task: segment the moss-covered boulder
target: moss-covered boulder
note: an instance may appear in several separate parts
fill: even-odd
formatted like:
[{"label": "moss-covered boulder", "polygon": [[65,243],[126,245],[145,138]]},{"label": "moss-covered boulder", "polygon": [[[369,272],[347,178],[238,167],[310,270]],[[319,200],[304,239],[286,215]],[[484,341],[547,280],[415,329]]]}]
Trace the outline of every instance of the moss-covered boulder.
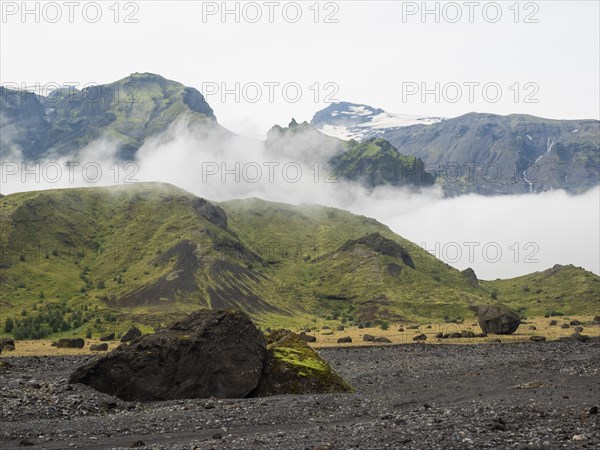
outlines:
[{"label": "moss-covered boulder", "polygon": [[319,393],[352,392],[352,387],[336,373],[332,369],[327,362],[323,359],[295,333],[287,330],[275,330],[267,336],[268,350],[267,359],[259,385],[253,392],[253,396],[265,396],[285,394],[312,394]]}]

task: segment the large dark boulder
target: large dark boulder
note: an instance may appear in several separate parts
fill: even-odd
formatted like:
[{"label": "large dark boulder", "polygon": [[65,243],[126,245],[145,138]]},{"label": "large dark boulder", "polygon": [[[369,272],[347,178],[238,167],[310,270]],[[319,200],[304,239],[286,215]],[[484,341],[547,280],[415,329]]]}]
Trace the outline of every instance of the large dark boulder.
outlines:
[{"label": "large dark boulder", "polygon": [[481,306],[474,306],[473,309],[477,312],[479,324],[483,332],[490,334],[511,334],[515,332],[519,326],[521,322],[519,315],[515,312],[504,306],[500,305],[483,305]]},{"label": "large dark boulder", "polygon": [[56,347],[59,348],[78,348],[80,349],[84,347],[85,343],[85,341],[81,338],[62,338],[57,341],[57,343]]},{"label": "large dark boulder", "polygon": [[134,340],[142,336],[142,332],[136,326],[132,326],[121,338],[121,342],[129,342]]},{"label": "large dark boulder", "polygon": [[70,383],[83,383],[97,390],[130,401],[148,401],[193,398],[244,398],[256,388],[260,380],[266,356],[265,338],[248,317],[240,311],[220,310],[202,310],[192,314],[185,319],[151,335],[146,335],[127,345],[121,345],[110,353],[77,369],[70,377]]},{"label": "large dark boulder", "polygon": [[316,342],[317,340],[315,336],[310,335],[306,334],[306,332],[302,331],[298,336],[301,340],[308,343],[309,342]]},{"label": "large dark boulder", "polygon": [[265,396],[287,394],[309,394],[343,392],[348,392],[353,389],[336,373],[332,370],[328,363],[319,356],[317,352],[308,345],[296,334],[287,330],[275,330],[268,337],[268,353],[263,375],[259,384],[251,396]]},{"label": "large dark boulder", "polygon": [[113,332],[114,333],[109,333],[100,337],[100,341],[111,341],[115,339],[115,333]]},{"label": "large dark boulder", "polygon": [[573,333],[570,337],[580,342],[586,342],[590,340],[591,339],[589,336],[580,334],[581,333]]},{"label": "large dark boulder", "polygon": [[94,344],[90,345],[90,351],[108,351],[108,344],[105,342],[98,344]]}]

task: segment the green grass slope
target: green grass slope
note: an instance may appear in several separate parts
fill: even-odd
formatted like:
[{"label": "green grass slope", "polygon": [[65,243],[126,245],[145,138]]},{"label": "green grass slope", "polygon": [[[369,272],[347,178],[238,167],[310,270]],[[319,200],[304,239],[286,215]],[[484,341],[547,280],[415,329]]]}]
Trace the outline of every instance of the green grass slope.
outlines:
[{"label": "green grass slope", "polygon": [[[55,190],[8,195],[0,199],[0,215],[2,255],[0,274],[0,306],[4,315],[35,322],[48,322],[50,316],[61,313],[70,328],[94,324],[99,331],[110,316],[121,322],[132,321],[156,326],[167,323],[177,316],[201,307],[236,307],[258,316],[263,312],[288,314],[267,304],[262,293],[272,282],[260,270],[263,262],[251,252],[244,250],[242,259],[228,260],[222,256],[228,248],[243,248],[227,226],[227,218],[221,209],[174,186],[150,183],[107,188]],[[49,330],[54,333],[64,326],[61,322]]]},{"label": "green grass slope", "polygon": [[519,311],[526,316],[533,316],[586,313],[592,315],[600,315],[600,278],[593,273],[572,265],[555,265],[554,267],[541,272],[537,272],[523,276],[505,280],[488,281],[482,282],[485,286],[495,291],[497,300]]}]

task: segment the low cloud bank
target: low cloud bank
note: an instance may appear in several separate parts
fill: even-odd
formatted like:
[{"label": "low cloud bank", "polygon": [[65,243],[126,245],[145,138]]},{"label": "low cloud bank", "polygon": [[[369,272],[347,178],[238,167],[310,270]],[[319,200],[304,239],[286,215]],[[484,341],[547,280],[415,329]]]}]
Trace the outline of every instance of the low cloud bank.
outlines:
[{"label": "low cloud bank", "polygon": [[266,151],[264,142],[224,133],[220,130],[197,128],[181,120],[163,134],[147,141],[139,151],[136,163],[114,162],[119,144],[109,139],[102,139],[88,145],[79,155],[24,166],[15,158],[2,158],[2,193],[86,186],[101,186],[147,181],[156,181],[172,183],[197,195],[215,201],[254,197],[293,204],[308,203],[336,207],[377,219],[402,236],[422,246],[449,264],[460,269],[472,267],[481,279],[507,278],[546,269],[556,264],[574,264],[600,274],[600,187],[575,196],[559,191],[527,195],[490,197],[470,195],[447,199],[438,187],[415,192],[402,188],[384,187],[368,190],[357,184],[338,180],[324,161],[312,161],[319,153],[306,154],[306,141],[300,138],[297,150],[288,140],[284,154],[274,154],[273,149]]}]

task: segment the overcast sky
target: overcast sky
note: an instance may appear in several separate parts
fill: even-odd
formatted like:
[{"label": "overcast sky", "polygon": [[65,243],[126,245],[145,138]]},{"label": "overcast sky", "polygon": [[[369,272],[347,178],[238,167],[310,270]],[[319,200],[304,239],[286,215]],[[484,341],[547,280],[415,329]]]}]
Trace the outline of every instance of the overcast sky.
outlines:
[{"label": "overcast sky", "polygon": [[[299,2],[302,16],[293,24],[299,10],[293,2],[249,2],[228,2],[228,9],[239,8],[239,13],[222,17],[222,2],[179,1],[151,1],[121,2],[117,18],[111,2],[100,2],[100,18],[92,2],[81,1],[72,11],[72,24],[65,2],[26,2],[30,10],[40,9],[38,18],[34,12],[23,17],[22,2],[2,2],[0,79],[4,83],[108,83],[134,72],[153,72],[205,91],[206,87],[234,89],[239,81],[240,102],[231,94],[223,101],[219,93],[206,96],[222,124],[238,133],[261,136],[275,123],[286,124],[292,116],[299,120],[309,120],[316,111],[326,106],[323,100],[344,100],[376,106],[395,113],[452,117],[472,111],[506,114],[517,112],[553,118],[599,118],[599,2],[550,1],[520,2],[518,9],[510,2],[481,2],[470,8],[467,2],[427,2],[427,8],[440,11],[422,17],[422,2],[374,1],[320,2],[316,9],[311,2]],[[431,93],[424,99],[417,93],[409,96],[410,89],[434,89],[437,81],[441,97],[438,102]],[[273,103],[269,98],[269,87],[263,83],[282,83],[273,88]],[[478,83],[469,99],[469,87],[463,83]],[[299,100],[294,103],[297,85],[303,90]],[[261,96],[249,83],[262,85]]]}]

